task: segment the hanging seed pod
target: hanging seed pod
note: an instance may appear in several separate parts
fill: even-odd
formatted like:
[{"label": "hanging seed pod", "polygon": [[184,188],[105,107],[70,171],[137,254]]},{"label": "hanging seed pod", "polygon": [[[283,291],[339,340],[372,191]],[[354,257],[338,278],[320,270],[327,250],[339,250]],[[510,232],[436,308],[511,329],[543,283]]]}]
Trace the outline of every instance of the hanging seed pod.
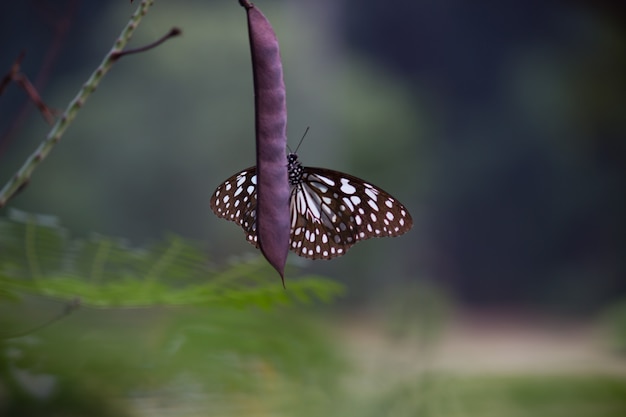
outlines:
[{"label": "hanging seed pod", "polygon": [[278,41],[270,23],[260,10],[246,0],[240,0],[240,4],[246,9],[247,14],[254,83],[257,175],[257,198],[256,221],[258,244],[267,261],[279,272],[284,286],[284,269],[289,248],[290,232],[290,211],[289,207],[290,189],[288,175],[286,149],[287,142],[286,131],[287,116],[285,87]]},{"label": "hanging seed pod", "polygon": [[364,180],[348,174],[328,169],[302,166],[295,153],[286,154],[286,99],[278,43],[269,23],[262,13],[246,0],[239,0],[241,5],[247,10],[254,78],[257,156],[257,165],[238,172],[219,185],[211,198],[211,208],[217,216],[236,223],[243,229],[248,242],[261,249],[266,258],[280,274],[284,284],[284,269],[288,248],[300,256],[312,259],[332,259],[343,255],[357,242],[370,238],[400,236],[412,228],[414,222],[406,207],[384,190]]}]

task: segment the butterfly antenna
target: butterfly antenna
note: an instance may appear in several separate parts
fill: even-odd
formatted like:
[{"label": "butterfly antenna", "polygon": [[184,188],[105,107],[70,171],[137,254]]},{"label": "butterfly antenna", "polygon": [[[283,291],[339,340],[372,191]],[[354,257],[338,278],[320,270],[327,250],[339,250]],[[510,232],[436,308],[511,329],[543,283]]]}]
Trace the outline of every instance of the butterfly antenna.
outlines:
[{"label": "butterfly antenna", "polygon": [[[304,139],[310,128],[308,125],[303,135],[296,148],[294,152],[291,153],[297,153],[298,150]],[[291,149],[288,150],[291,152]]]}]

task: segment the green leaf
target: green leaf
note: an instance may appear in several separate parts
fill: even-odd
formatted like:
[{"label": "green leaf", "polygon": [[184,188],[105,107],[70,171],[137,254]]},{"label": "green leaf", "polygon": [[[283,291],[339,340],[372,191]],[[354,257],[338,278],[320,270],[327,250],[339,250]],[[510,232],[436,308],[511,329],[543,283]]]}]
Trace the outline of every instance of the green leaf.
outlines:
[{"label": "green leaf", "polygon": [[[267,309],[299,303],[308,304],[318,301],[331,302],[343,293],[343,286],[324,277],[308,276],[289,279],[285,290],[271,267],[259,256],[234,258],[227,266],[219,268],[210,262],[200,244],[175,235],[167,235],[164,239],[142,247],[133,247],[124,239],[93,235],[87,239],[70,239],[66,230],[51,216],[34,215],[13,210],[8,218],[0,218],[0,298],[17,298],[21,294],[32,294],[63,300],[81,299],[81,305],[100,307],[199,306],[244,308],[252,306]],[[298,273],[290,266],[289,277],[296,277]]]}]

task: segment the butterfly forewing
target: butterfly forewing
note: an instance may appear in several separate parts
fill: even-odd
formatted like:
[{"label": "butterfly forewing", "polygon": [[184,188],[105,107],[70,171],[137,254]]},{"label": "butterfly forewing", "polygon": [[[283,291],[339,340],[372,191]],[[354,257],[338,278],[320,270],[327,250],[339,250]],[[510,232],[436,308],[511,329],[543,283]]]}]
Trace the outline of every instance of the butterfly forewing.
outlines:
[{"label": "butterfly forewing", "polygon": [[346,250],[359,241],[373,237],[398,236],[412,228],[412,220],[406,208],[392,196],[381,189],[351,175],[327,169],[304,167],[300,182],[292,188],[291,208],[292,230],[290,248],[299,255],[314,259],[330,259],[344,254]]},{"label": "butterfly forewing", "polygon": [[252,244],[258,247],[256,229],[256,207],[257,203],[256,194],[256,167],[251,167],[240,172],[229,178],[217,188],[211,198],[210,203],[211,208],[217,216],[236,223],[241,226],[246,235],[246,239]]},{"label": "butterfly forewing", "polygon": [[[291,186],[290,208],[291,224],[290,249],[300,256],[315,259],[330,259],[342,255],[358,241],[375,237],[389,237],[398,236],[408,231],[412,226],[412,220],[408,211],[399,201],[383,190],[359,178],[340,172],[322,168],[302,167],[294,153],[288,157],[289,175]],[[243,228],[249,242],[258,247],[256,228],[257,193],[256,182],[256,167],[251,167],[232,176],[217,188],[211,199],[211,207],[217,216],[236,223]]]}]

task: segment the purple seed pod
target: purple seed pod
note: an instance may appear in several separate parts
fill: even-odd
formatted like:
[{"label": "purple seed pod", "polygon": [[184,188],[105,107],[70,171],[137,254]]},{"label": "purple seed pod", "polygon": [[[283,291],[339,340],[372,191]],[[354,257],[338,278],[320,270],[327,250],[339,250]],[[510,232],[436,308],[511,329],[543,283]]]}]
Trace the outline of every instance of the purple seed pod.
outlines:
[{"label": "purple seed pod", "polygon": [[278,41],[272,27],[260,10],[246,0],[240,0],[240,4],[247,10],[248,26],[252,60],[255,100],[255,125],[257,158],[257,201],[256,216],[258,244],[267,261],[279,272],[284,286],[284,269],[289,248],[290,234],[290,211],[289,204],[290,194],[286,150],[287,141],[286,130],[287,116],[285,87]]}]

